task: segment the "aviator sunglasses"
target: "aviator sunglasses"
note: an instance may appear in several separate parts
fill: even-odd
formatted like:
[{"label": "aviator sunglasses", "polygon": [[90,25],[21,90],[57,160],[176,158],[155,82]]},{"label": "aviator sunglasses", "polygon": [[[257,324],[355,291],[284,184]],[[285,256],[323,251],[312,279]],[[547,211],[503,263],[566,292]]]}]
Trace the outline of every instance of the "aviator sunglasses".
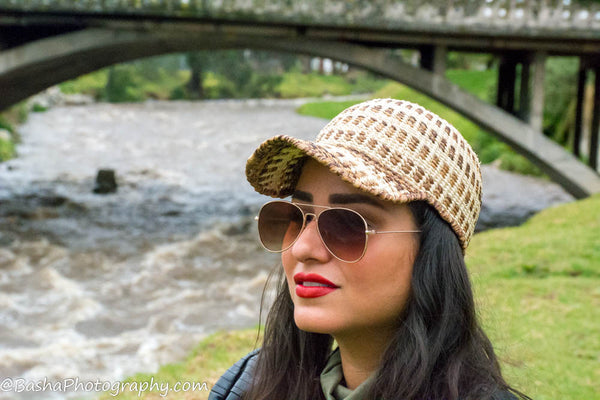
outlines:
[{"label": "aviator sunglasses", "polygon": [[[301,234],[308,221],[315,220],[317,225],[317,230],[324,245],[335,258],[348,263],[358,262],[364,256],[367,247],[368,237],[375,234],[404,233],[422,232],[418,230],[386,231],[378,231],[370,229],[365,218],[355,211],[347,208],[320,206],[309,204],[293,203],[285,201],[271,201],[262,206],[256,218],[258,222],[258,231],[261,242],[265,249],[272,252],[282,252],[292,247]],[[324,209],[318,214],[304,211],[303,207],[310,209],[315,208]]]}]

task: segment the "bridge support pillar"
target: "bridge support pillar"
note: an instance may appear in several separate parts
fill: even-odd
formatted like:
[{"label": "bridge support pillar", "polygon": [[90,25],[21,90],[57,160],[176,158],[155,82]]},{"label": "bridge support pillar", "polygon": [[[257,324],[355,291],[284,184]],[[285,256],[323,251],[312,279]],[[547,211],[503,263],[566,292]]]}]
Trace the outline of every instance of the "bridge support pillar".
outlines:
[{"label": "bridge support pillar", "polygon": [[[497,106],[518,117],[529,124],[535,130],[541,132],[543,120],[545,67],[546,54],[540,52],[530,53],[512,52],[501,55],[498,80],[497,101]],[[520,82],[518,93],[516,89],[517,78]]]},{"label": "bridge support pillar", "polygon": [[519,102],[517,112],[518,117],[523,120],[530,122],[532,108],[531,97],[530,73],[532,68],[533,57],[526,56],[521,59],[520,83],[519,94]]},{"label": "bridge support pillar", "polygon": [[546,54],[539,52],[532,54],[530,68],[533,67],[533,75],[531,85],[532,96],[528,96],[530,102],[528,106],[530,111],[527,120],[534,130],[541,132],[543,128],[544,93],[545,70]]},{"label": "bridge support pillar", "polygon": [[497,95],[497,106],[506,111],[514,115],[516,72],[518,61],[514,54],[508,53],[501,56],[499,65],[499,69]]},{"label": "bridge support pillar", "polygon": [[600,131],[600,65],[597,65],[594,69],[595,74],[594,95],[594,100],[592,124],[590,135],[589,164],[592,169],[597,170],[598,168],[598,146]]},{"label": "bridge support pillar", "polygon": [[[599,143],[600,129],[600,58],[581,58],[578,76],[575,123],[575,128],[573,138],[573,154],[578,157],[582,156],[582,145],[584,133],[589,130],[588,164],[593,170],[598,170]],[[593,80],[594,92],[592,108],[592,117],[591,124],[586,126],[585,116],[586,92],[586,82],[593,71]]]},{"label": "bridge support pillar", "polygon": [[580,63],[578,75],[577,94],[576,105],[575,126],[573,138],[573,154],[577,157],[581,156],[580,146],[584,127],[584,112],[585,98],[586,84],[588,72],[586,60],[580,57]]},{"label": "bridge support pillar", "polygon": [[445,75],[446,68],[447,50],[446,46],[439,45],[435,46],[424,46],[419,49],[420,53],[420,66],[425,69],[430,71],[438,75]]}]

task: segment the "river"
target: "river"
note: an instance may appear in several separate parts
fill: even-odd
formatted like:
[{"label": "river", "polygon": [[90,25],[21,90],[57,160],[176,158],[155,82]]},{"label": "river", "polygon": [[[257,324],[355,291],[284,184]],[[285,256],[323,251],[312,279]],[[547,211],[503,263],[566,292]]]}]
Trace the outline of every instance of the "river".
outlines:
[{"label": "river", "polygon": [[[264,252],[255,239],[254,212],[267,198],[255,193],[244,179],[244,163],[254,148],[267,137],[283,133],[311,139],[326,121],[294,113],[301,100],[250,100],[200,102],[153,102],[119,105],[98,103],[84,106],[56,107],[44,113],[34,113],[20,129],[22,139],[16,159],[0,164],[0,377],[55,381],[76,377],[81,381],[116,380],[134,372],[153,372],[162,364],[182,359],[201,338],[216,330],[255,326],[258,321],[259,300],[268,272],[278,264],[277,256]],[[519,223],[540,209],[573,199],[556,185],[543,180],[513,175],[484,165],[484,206],[480,228]],[[115,194],[101,195],[92,193],[97,170],[105,168],[115,169],[119,188]],[[21,393],[16,398],[39,398],[39,394]],[[64,394],[47,392],[47,398],[63,398]]]}]

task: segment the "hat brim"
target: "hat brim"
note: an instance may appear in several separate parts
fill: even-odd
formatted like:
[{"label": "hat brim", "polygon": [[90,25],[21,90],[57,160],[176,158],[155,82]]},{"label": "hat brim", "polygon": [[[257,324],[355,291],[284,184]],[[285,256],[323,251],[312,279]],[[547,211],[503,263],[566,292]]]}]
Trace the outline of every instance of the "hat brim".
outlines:
[{"label": "hat brim", "polygon": [[388,178],[390,171],[373,159],[364,154],[339,145],[335,146],[307,141],[284,135],[280,135],[263,142],[249,159],[246,165],[246,173],[247,179],[257,192],[271,197],[284,198],[293,194],[304,164],[308,157],[312,158],[355,187],[382,199],[401,203],[427,199],[428,194],[413,187],[399,174],[393,177],[393,182]]}]

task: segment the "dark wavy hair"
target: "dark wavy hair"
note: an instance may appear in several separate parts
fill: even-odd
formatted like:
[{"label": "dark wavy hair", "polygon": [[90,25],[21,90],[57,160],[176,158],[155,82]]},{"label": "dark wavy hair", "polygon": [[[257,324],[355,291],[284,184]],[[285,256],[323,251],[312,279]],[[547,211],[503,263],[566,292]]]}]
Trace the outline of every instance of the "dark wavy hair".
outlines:
[{"label": "dark wavy hair", "polygon": [[[402,314],[398,316],[398,326],[393,339],[384,354],[368,399],[438,400],[457,400],[514,399],[516,395],[524,399],[528,397],[509,386],[503,378],[492,345],[477,321],[472,290],[460,243],[450,226],[442,219],[434,208],[423,202],[412,202],[409,206],[421,232],[419,249],[413,268],[411,293]],[[332,348],[333,340],[330,335],[306,332],[297,328],[294,321],[294,308],[282,268],[278,268],[278,284],[277,295],[267,318],[263,343],[258,358],[252,386],[244,396],[244,400],[279,400],[283,399],[304,400],[324,399],[319,378]]]}]

